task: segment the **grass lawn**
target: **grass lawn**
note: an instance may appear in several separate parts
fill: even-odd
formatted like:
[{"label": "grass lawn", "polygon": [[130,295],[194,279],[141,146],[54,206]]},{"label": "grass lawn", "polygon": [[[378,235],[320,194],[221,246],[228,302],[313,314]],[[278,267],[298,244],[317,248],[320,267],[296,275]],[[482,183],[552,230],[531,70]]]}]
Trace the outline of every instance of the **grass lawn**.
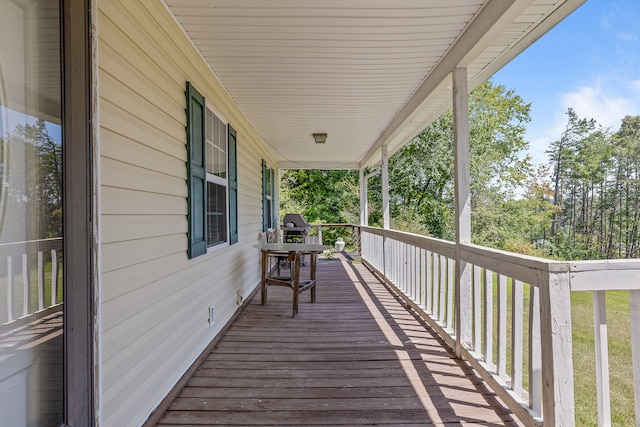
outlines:
[{"label": "grass lawn", "polygon": [[[611,399],[612,426],[635,426],[633,378],[631,351],[630,318],[629,293],[625,291],[607,291],[606,295],[607,303],[607,329],[608,333]],[[593,309],[592,292],[572,292],[571,299],[572,311],[574,378],[575,384],[576,426],[597,426],[597,414]]]}]

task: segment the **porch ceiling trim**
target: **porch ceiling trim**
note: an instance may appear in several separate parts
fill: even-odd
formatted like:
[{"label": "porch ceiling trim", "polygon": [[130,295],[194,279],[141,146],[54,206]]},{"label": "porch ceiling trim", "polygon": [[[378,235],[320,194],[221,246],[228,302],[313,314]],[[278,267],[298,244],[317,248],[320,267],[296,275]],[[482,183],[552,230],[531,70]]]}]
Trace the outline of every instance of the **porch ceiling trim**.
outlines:
[{"label": "porch ceiling trim", "polygon": [[377,163],[380,157],[379,150],[382,145],[386,145],[398,135],[398,130],[410,124],[419,110],[424,109],[424,104],[429,100],[429,96],[436,92],[455,67],[460,65],[465,57],[476,47],[478,43],[500,19],[513,4],[515,0],[491,0],[481,11],[435,68],[427,77],[409,100],[393,119],[363,159],[361,164],[363,168],[375,155]]},{"label": "porch ceiling trim", "polygon": [[[394,153],[452,106],[452,83],[449,75],[455,67],[467,67],[469,91],[474,89],[582,4],[585,0],[402,0],[218,0],[163,0],[164,4],[236,103],[238,108],[272,152],[280,168],[335,169],[356,169],[380,163],[380,148],[385,145],[390,155]],[[312,133],[328,133],[326,144],[314,144]]]}]

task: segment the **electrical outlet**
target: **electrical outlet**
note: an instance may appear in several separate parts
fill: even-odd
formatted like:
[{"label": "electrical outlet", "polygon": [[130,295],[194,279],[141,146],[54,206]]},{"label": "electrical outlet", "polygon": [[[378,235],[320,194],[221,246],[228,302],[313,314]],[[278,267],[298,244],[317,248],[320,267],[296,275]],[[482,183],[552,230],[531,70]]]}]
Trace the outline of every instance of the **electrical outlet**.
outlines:
[{"label": "electrical outlet", "polygon": [[236,300],[237,306],[241,306],[243,302],[243,294],[241,290],[238,290],[237,293],[237,302]]},{"label": "electrical outlet", "polygon": [[214,324],[215,314],[214,306],[212,304],[209,308],[209,317],[208,322],[209,320],[209,325],[211,326]]}]

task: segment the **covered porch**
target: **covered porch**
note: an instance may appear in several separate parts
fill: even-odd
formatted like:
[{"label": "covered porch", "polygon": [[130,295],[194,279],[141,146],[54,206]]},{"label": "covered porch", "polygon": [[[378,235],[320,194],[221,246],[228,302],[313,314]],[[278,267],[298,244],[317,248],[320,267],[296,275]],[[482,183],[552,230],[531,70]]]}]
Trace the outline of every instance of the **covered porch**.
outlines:
[{"label": "covered porch", "polygon": [[[170,410],[156,409],[161,426],[177,420],[188,424],[248,422],[336,425],[338,415],[354,417],[344,423],[375,424],[374,414],[391,424],[502,423],[517,419],[528,425],[575,425],[569,294],[578,288],[602,293],[611,282],[629,289],[633,306],[638,304],[637,263],[558,263],[478,247],[471,243],[468,94],[579,6],[582,0],[355,1],[304,2],[291,0],[260,1],[142,0],[134,2],[98,1],[100,148],[100,268],[99,395],[104,426],[139,425],[162,399],[171,401]],[[301,304],[299,318],[289,319],[289,296],[284,288],[282,306],[273,299],[263,308],[253,299],[245,310],[237,306],[259,286],[259,263],[255,244],[269,225],[280,225],[278,171],[282,169],[349,169],[361,171],[361,260],[422,320],[414,324],[402,305],[381,305],[388,295],[379,282],[366,280],[362,264],[343,264],[337,291],[328,293],[321,282],[339,271],[319,271],[318,305]],[[454,131],[456,240],[445,242],[389,229],[388,158],[449,109],[453,109]],[[367,227],[366,174],[379,165],[382,181],[383,229]],[[359,395],[333,395],[333,372],[345,386],[353,379]],[[606,376],[606,333],[598,332],[600,375]],[[205,175],[210,186],[229,198],[222,201],[197,192]],[[607,423],[608,389],[599,391],[603,426]],[[241,337],[252,332],[268,339],[260,344]],[[211,385],[205,388],[181,383],[180,377]],[[207,156],[207,174],[192,168]],[[200,227],[204,216],[223,220]],[[600,326],[607,322],[600,312],[593,315]],[[198,123],[208,123],[212,115],[211,129],[203,132]],[[185,385],[185,395],[166,394]],[[270,335],[292,324],[289,334]],[[491,407],[500,399],[510,410]],[[201,352],[213,340],[215,352]],[[377,393],[396,393],[395,397],[372,397]],[[216,135],[214,144],[197,137]],[[320,367],[343,363],[336,371]],[[191,377],[188,366],[202,367]],[[635,333],[634,355],[640,354]]]},{"label": "covered porch", "polygon": [[467,363],[459,358],[424,320],[363,263],[343,253],[332,259],[322,258],[318,264],[318,296],[314,305],[309,302],[308,293],[302,294],[299,315],[293,319],[290,315],[291,290],[280,287],[270,287],[268,304],[260,305],[260,294],[254,294],[233,323],[191,369],[192,376],[184,381],[184,388],[176,390],[146,425],[294,425],[362,426],[366,425],[421,426],[465,425],[510,426],[518,425],[513,414]]},{"label": "covered porch", "polygon": [[[490,425],[575,425],[574,378],[590,374],[573,370],[571,293],[592,292],[598,425],[611,425],[611,409],[616,403],[610,396],[606,291],[627,292],[630,303],[631,360],[637,423],[640,400],[640,348],[640,286],[637,281],[638,260],[560,262],[515,254],[469,244],[462,245],[399,231],[353,225],[357,253],[321,258],[318,267],[318,300],[312,305],[303,293],[298,317],[290,318],[291,290],[272,286],[266,306],[253,293],[231,323],[221,332],[144,425],[246,425]],[[470,270],[469,283],[456,282],[456,266],[462,265]]]}]

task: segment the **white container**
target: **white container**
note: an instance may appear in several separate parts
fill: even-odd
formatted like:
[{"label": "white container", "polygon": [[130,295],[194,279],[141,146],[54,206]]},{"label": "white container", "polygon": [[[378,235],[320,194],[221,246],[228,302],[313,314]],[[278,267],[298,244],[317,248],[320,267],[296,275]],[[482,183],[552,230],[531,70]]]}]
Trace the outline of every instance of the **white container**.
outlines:
[{"label": "white container", "polygon": [[336,243],[335,241],[334,247],[336,252],[340,252],[344,251],[345,247],[345,243],[343,239],[344,238],[337,238]]}]

